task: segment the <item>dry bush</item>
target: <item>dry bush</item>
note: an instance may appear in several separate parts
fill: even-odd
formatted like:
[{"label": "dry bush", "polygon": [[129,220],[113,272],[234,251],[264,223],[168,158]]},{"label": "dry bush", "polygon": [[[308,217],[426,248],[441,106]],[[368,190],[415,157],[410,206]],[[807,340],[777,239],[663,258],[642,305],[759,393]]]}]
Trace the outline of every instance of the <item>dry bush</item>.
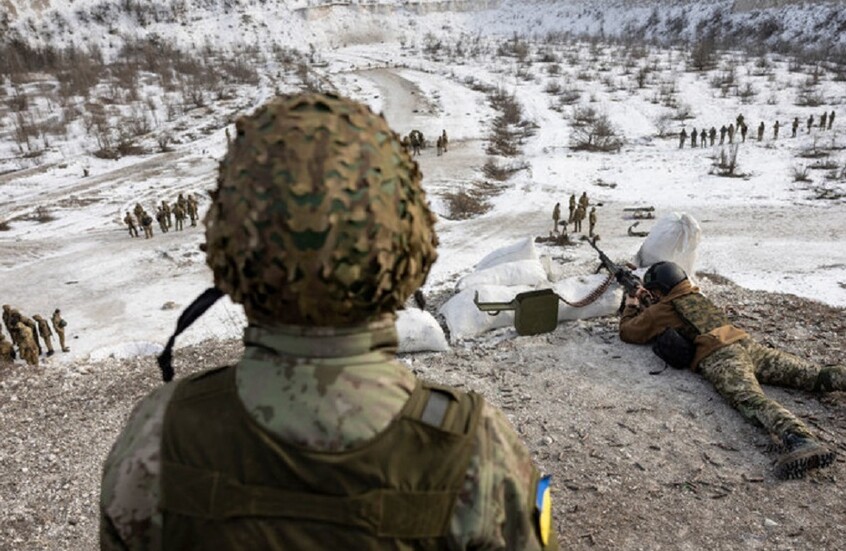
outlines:
[{"label": "dry bush", "polygon": [[583,126],[575,126],[571,138],[571,149],[578,151],[601,152],[616,152],[620,150],[624,144],[624,140],[617,129],[613,127],[607,115],[604,114],[597,117],[593,123]]},{"label": "dry bush", "polygon": [[798,91],[795,105],[799,106],[816,107],[824,104],[825,100],[822,94],[812,86],[804,86]]},{"label": "dry bush", "polygon": [[812,181],[808,174],[809,170],[807,165],[795,165],[791,167],[791,173],[794,182],[810,182]]},{"label": "dry bush", "polygon": [[491,207],[490,203],[483,197],[476,193],[465,191],[463,188],[455,192],[448,192],[444,194],[444,198],[448,207],[450,219],[462,220],[483,214],[489,211]]},{"label": "dry bush", "polygon": [[701,72],[713,69],[715,65],[715,42],[713,36],[709,36],[700,40],[694,45],[689,62],[689,66],[696,71]]},{"label": "dry bush", "polygon": [[574,126],[586,126],[594,123],[597,119],[599,115],[595,107],[589,106],[578,106],[573,109],[572,122]]},{"label": "dry bush", "polygon": [[745,177],[746,175],[738,171],[739,168],[738,159],[739,144],[733,144],[727,148],[721,148],[720,154],[715,160],[712,172],[723,177]]},{"label": "dry bush", "polygon": [[5,220],[0,220],[0,232],[9,231],[11,228],[9,222]]},{"label": "dry bush", "polygon": [[558,95],[562,91],[562,87],[561,83],[557,80],[548,80],[544,88],[544,92],[551,95]]},{"label": "dry bush", "polygon": [[742,88],[739,88],[737,94],[740,99],[741,103],[746,104],[752,103],[755,99],[758,93],[757,89],[754,89],[751,83],[747,82]]},{"label": "dry bush", "polygon": [[528,168],[528,163],[513,163],[505,165],[500,165],[493,159],[488,159],[482,169],[483,174],[490,179],[498,181],[505,181],[518,171]]}]

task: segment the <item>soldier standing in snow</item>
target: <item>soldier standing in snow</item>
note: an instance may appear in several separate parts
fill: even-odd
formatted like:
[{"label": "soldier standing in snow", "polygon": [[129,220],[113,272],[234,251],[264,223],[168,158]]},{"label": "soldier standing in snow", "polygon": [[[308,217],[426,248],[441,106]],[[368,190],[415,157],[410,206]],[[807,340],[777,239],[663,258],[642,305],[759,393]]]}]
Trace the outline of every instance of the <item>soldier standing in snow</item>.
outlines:
[{"label": "soldier standing in snow", "polygon": [[687,138],[687,133],[684,127],[679,135],[679,149],[683,148]]},{"label": "soldier standing in snow", "polygon": [[53,334],[46,319],[45,319],[39,315],[34,315],[33,318],[37,324],[39,334],[41,338],[45,343],[47,350],[46,354],[48,357],[54,355],[54,350],[51,338]]},{"label": "soldier standing in snow", "polygon": [[128,227],[130,237],[138,237],[139,235],[137,228],[132,218],[131,214],[127,211],[125,216],[124,221]]},{"label": "soldier standing in snow", "polygon": [[553,211],[552,216],[554,222],[553,227],[553,232],[557,232],[558,230],[560,215],[560,203],[556,203]]},{"label": "soldier standing in snow", "polygon": [[58,338],[62,352],[69,352],[69,348],[65,344],[65,327],[67,326],[67,322],[61,317],[60,309],[56,308],[51,319],[53,326]]}]

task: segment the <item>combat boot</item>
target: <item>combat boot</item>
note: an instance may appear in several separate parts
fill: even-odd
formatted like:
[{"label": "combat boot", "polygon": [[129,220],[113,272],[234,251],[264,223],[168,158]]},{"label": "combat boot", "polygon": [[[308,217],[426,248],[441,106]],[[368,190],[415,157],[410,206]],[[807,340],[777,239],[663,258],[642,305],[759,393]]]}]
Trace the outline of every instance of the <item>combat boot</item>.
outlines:
[{"label": "combat boot", "polygon": [[787,451],[777,460],[775,467],[775,473],[778,478],[787,479],[798,479],[803,477],[809,470],[826,467],[833,463],[835,456],[835,452],[812,437],[801,436],[794,434],[789,434],[784,437],[785,446]]}]

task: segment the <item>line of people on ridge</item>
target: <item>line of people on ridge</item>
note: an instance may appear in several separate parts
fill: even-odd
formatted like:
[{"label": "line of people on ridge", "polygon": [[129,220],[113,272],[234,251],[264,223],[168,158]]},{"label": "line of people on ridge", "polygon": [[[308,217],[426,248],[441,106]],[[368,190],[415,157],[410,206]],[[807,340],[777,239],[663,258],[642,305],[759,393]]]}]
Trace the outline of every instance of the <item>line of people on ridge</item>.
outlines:
[{"label": "line of people on ridge", "polygon": [[591,207],[588,215],[588,208],[590,205],[589,199],[586,192],[583,192],[577,203],[575,193],[571,194],[569,201],[569,214],[567,222],[560,222],[561,216],[561,208],[560,203],[556,203],[552,216],[554,223],[552,233],[558,233],[560,224],[565,226],[565,234],[567,224],[572,223],[574,224],[573,232],[582,232],[582,222],[587,216],[589,221],[589,236],[593,237],[597,218],[595,206]]},{"label": "line of people on ridge", "polygon": [[[162,233],[167,233],[175,224],[175,230],[183,230],[185,218],[190,218],[190,226],[196,226],[198,218],[198,202],[193,193],[188,195],[187,199],[181,192],[172,207],[165,199],[156,209],[155,219],[158,223]],[[142,228],[146,239],[153,238],[153,217],[143,207],[140,203],[136,203],[134,210],[135,219],[128,210],[123,220],[127,226],[131,237],[139,237],[138,225]]]},{"label": "line of people on ridge", "polygon": [[[47,319],[39,315],[35,315],[31,318],[24,315],[18,310],[7,304],[3,305],[2,320],[11,337],[11,342],[6,341],[1,327],[0,330],[0,364],[13,362],[18,356],[31,366],[38,366],[41,355],[51,356],[55,353],[52,341],[53,333],[57,335],[62,352],[70,352],[65,343],[65,329],[67,322],[62,318],[60,308],[55,310],[50,320],[53,326],[52,331]],[[44,343],[43,349],[41,345],[42,339]]]},{"label": "line of people on ridge", "polygon": [[[690,134],[683,128],[679,135],[679,149],[683,148],[690,137],[690,148],[707,147],[710,140],[710,146],[714,146],[718,132],[720,137],[719,145],[723,145],[728,137],[728,144],[733,144],[735,136],[738,132],[745,143],[748,131],[748,127],[742,114],[737,116],[736,123],[731,123],[727,128],[724,124],[719,130],[712,126],[709,131],[704,128],[700,131],[693,127]],[[830,113],[824,112],[819,120],[818,129],[823,130],[831,130],[835,119],[835,113],[833,109]],[[766,128],[765,124],[762,120],[757,127],[757,141],[763,141]],[[800,124],[799,117],[795,117],[791,125],[792,137],[796,137]],[[811,132],[815,124],[815,115],[810,115],[806,122],[807,133]],[[778,139],[781,123],[777,119],[772,127],[774,140]]]}]

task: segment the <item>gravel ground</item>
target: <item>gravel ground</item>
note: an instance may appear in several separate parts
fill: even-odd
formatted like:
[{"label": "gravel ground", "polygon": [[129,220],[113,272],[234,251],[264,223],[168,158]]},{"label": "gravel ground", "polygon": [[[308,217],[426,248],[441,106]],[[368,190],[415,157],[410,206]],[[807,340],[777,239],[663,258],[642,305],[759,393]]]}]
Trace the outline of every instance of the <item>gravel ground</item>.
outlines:
[{"label": "gravel ground", "polygon": [[[622,344],[616,336],[616,318],[604,318],[562,323],[553,334],[518,338],[512,330],[500,330],[441,354],[421,354],[402,358],[420,376],[478,391],[505,410],[544,470],[554,475],[554,512],[561,540],[567,549],[842,549],[846,536],[846,490],[837,481],[844,473],[846,450],[846,397],[842,392],[820,397],[796,391],[768,388],[767,392],[795,412],[841,452],[836,465],[800,481],[781,482],[773,477],[771,468],[777,454],[768,437],[724,403],[705,380],[692,373],[669,369],[654,375],[662,366],[647,348]],[[19,365],[0,368],[0,423],[4,436],[0,454],[0,550],[84,550],[97,548],[98,497],[101,463],[136,400],[161,383],[152,357],[49,369],[29,369]],[[846,363],[844,310],[787,295],[744,290],[719,277],[700,274],[701,287],[759,340],[824,363]],[[240,342],[210,342],[176,351],[177,373],[230,363],[240,354]]]}]

